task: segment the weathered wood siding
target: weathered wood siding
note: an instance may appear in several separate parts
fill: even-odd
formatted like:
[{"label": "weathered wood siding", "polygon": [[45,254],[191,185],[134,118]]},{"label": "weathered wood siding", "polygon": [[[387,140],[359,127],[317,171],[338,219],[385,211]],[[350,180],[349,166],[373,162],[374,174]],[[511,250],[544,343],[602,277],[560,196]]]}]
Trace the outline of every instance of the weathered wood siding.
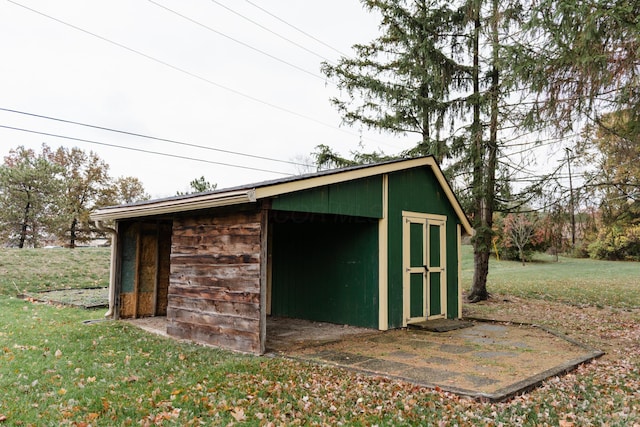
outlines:
[{"label": "weathered wood siding", "polygon": [[157,302],[156,315],[161,316],[166,316],[167,312],[169,280],[170,274],[170,258],[172,225],[164,223],[160,227],[160,238],[158,243],[159,247],[158,264],[158,283],[156,300]]},{"label": "weathered wood siding", "polygon": [[181,338],[189,339],[235,350],[261,354],[261,320],[260,305],[262,212],[258,211],[237,212],[208,216],[177,218],[173,224],[170,281],[167,316],[168,320],[168,334]]}]

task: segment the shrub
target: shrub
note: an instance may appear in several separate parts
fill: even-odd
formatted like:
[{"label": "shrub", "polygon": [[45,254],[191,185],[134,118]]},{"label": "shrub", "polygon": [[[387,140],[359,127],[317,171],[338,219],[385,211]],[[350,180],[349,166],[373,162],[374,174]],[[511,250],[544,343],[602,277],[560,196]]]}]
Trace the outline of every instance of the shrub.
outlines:
[{"label": "shrub", "polygon": [[608,260],[619,260],[640,261],[640,224],[624,228],[615,225],[610,227],[601,229],[596,239],[588,247],[589,254],[592,258]]},{"label": "shrub", "polygon": [[535,214],[527,214],[520,213],[516,214],[509,214],[503,217],[498,217],[494,223],[496,239],[495,242],[501,258],[508,260],[519,260],[523,262],[530,259],[534,252],[546,250],[549,246],[548,238],[543,227],[543,221]]}]

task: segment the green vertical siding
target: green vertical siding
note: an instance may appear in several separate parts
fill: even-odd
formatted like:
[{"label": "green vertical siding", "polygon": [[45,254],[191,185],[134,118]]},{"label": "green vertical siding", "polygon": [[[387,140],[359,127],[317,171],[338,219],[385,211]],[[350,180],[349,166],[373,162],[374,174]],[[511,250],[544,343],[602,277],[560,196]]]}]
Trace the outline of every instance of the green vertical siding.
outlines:
[{"label": "green vertical siding", "polygon": [[290,221],[274,222],[272,236],[273,241],[272,288],[272,315],[376,328],[378,323],[378,222],[357,218],[328,215],[301,222]]},{"label": "green vertical siding", "polygon": [[382,180],[381,175],[367,178],[360,179],[282,195],[272,199],[272,210],[332,214],[376,218],[382,218]]},{"label": "green vertical siding", "polygon": [[446,234],[447,280],[447,307],[448,317],[453,318],[457,316],[458,310],[458,280],[457,257],[457,225],[459,221],[453,208],[431,169],[426,167],[422,167],[389,174],[389,188],[388,231],[389,235],[388,254],[388,284],[389,328],[402,327],[403,296],[402,281],[403,276],[402,265],[402,211],[408,211],[447,216]]}]

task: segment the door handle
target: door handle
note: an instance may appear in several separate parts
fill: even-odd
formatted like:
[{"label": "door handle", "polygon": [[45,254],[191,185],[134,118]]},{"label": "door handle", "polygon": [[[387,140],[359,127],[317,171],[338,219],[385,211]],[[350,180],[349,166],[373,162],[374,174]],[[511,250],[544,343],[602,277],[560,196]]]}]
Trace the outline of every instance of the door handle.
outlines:
[{"label": "door handle", "polygon": [[424,268],[426,272],[429,272],[429,269],[427,265],[423,265],[423,269]]}]

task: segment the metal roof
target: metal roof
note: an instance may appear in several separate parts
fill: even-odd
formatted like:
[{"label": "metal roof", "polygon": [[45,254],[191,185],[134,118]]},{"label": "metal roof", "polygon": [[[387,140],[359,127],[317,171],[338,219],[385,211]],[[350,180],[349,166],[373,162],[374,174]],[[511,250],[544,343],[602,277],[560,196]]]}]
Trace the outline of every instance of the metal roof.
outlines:
[{"label": "metal roof", "polygon": [[412,159],[402,159],[321,171],[307,174],[293,176],[200,193],[176,196],[102,208],[91,214],[91,218],[96,221],[133,218],[189,211],[254,202],[258,200],[289,193],[381,174],[426,166],[432,169],[458,216],[466,232],[472,235],[472,229],[457,199],[439,167],[431,155]]}]

